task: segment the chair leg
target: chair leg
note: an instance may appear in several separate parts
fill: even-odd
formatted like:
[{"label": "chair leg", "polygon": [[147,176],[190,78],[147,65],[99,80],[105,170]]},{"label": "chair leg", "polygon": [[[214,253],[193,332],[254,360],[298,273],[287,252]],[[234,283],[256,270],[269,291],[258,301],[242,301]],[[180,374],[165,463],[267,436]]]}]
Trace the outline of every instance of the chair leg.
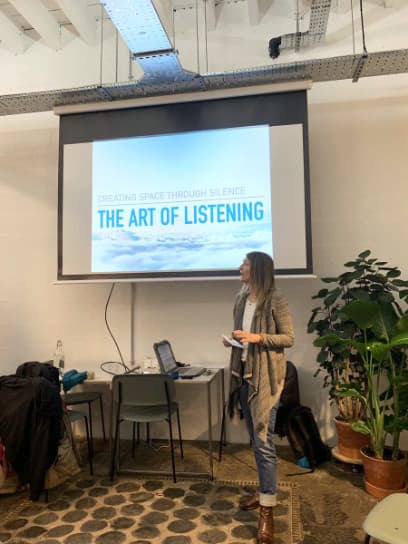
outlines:
[{"label": "chair leg", "polygon": [[[136,422],[133,422],[132,429],[132,456],[134,459],[135,455],[135,451],[136,433]],[[138,423],[137,424],[138,426]]]},{"label": "chair leg", "polygon": [[100,404],[100,408],[101,418],[103,437],[105,443],[106,441],[105,424],[104,417],[104,413],[103,404],[102,393],[101,396],[99,398]]},{"label": "chair leg", "polygon": [[89,421],[89,428],[91,444],[92,456],[92,458],[94,453],[93,440],[93,429],[92,416],[91,401],[90,401],[86,403],[88,404]]},{"label": "chair leg", "polygon": [[171,420],[171,416],[170,414],[168,419],[169,429],[170,439],[171,451],[172,469],[173,475],[173,479],[174,483],[176,483],[176,479],[175,460],[174,448],[173,435],[172,424]]},{"label": "chair leg", "polygon": [[219,444],[218,459],[219,463],[222,459],[222,451],[224,443],[225,437],[225,422],[226,410],[226,406],[224,403],[221,425],[220,435]]},{"label": "chair leg", "polygon": [[88,452],[88,458],[90,470],[90,474],[93,475],[93,451],[91,445],[90,439],[90,435],[88,423],[87,416],[84,415],[85,426],[87,442]]},{"label": "chair leg", "polygon": [[150,425],[147,421],[146,426],[146,442],[149,446],[150,444]]},{"label": "chair leg", "polygon": [[111,481],[113,481],[115,472],[115,467],[117,451],[119,438],[119,429],[120,425],[119,412],[119,407],[117,411],[117,412],[114,441],[112,449],[111,458],[110,477]]},{"label": "chair leg", "polygon": [[177,417],[177,421],[179,438],[180,451],[181,459],[184,459],[183,445],[181,431],[181,430],[179,411],[177,407],[176,413]]}]

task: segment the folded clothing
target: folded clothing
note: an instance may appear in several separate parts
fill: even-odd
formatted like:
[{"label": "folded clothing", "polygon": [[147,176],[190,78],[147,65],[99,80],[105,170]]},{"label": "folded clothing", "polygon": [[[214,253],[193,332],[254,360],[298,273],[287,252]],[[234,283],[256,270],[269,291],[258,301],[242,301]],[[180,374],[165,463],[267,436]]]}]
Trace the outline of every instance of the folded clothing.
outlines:
[{"label": "folded clothing", "polygon": [[82,383],[87,377],[87,372],[85,371],[78,372],[77,370],[70,370],[65,372],[62,379],[62,385],[65,392],[69,390],[78,384]]}]

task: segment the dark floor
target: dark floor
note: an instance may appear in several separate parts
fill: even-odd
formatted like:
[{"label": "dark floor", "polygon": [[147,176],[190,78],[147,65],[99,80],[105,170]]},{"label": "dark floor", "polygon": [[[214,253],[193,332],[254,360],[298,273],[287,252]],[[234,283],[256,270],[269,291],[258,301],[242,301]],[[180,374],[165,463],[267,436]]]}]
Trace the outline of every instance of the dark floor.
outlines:
[{"label": "dark floor", "polygon": [[[327,462],[311,474],[295,465],[290,447],[278,443],[279,469],[280,480],[296,484],[304,544],[333,544],[341,542],[352,544],[364,543],[364,535],[361,528],[363,520],[372,507],[376,504],[376,500],[364,491],[362,472],[354,472],[352,466],[332,461]],[[252,453],[248,445],[231,445],[224,446],[224,454],[221,462],[215,461],[214,465],[215,481],[240,483],[244,485],[256,482],[257,475],[254,465]],[[141,444],[136,451],[136,460],[140,466],[150,466],[167,465],[170,456],[168,445],[154,443],[152,447]],[[191,442],[185,444],[185,461],[182,467],[178,460],[178,470],[208,470],[206,443]],[[100,442],[97,446],[95,461],[95,477],[107,477],[109,462],[106,445]],[[17,496],[0,496],[0,520],[5,517],[16,502]],[[130,466],[134,461],[128,458],[123,467]],[[88,474],[88,467],[84,465],[84,474]],[[57,488],[50,493],[57,493]]]}]

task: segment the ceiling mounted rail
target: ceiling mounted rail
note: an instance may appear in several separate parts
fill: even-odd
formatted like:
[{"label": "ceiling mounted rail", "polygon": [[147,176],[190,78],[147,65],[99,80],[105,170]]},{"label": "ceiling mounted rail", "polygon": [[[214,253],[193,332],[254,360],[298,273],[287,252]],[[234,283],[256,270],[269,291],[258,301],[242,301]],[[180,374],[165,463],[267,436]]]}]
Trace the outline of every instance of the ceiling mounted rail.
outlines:
[{"label": "ceiling mounted rail", "polygon": [[326,35],[329,15],[331,7],[331,0],[312,0],[311,13],[310,17],[309,30],[305,32],[299,32],[287,34],[277,37],[272,38],[269,42],[269,54],[271,58],[275,59],[279,57],[281,49],[288,48],[292,48],[297,51],[302,47],[306,47],[317,44],[324,40]]},{"label": "ceiling mounted rail", "polygon": [[[299,80],[310,80],[316,82],[352,79],[359,63],[360,55],[350,55],[269,66],[219,73],[214,73],[204,76],[193,76],[189,79],[163,78],[158,77],[150,81],[145,78],[136,83],[113,84],[89,86],[71,89],[65,89],[35,93],[25,93],[0,96],[0,115],[48,111],[58,106],[67,105],[97,103],[182,93],[234,88]],[[360,73],[360,77],[364,77],[408,73],[408,49],[370,53]]]}]

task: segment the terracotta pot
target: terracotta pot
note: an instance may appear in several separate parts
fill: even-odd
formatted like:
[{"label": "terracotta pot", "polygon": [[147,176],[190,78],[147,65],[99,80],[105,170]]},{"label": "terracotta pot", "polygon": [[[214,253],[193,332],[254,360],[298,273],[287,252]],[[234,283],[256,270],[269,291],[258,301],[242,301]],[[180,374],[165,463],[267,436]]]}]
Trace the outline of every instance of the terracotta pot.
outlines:
[{"label": "terracotta pot", "polygon": [[346,422],[336,418],[334,419],[336,427],[338,439],[337,447],[340,454],[345,457],[351,460],[362,461],[361,448],[365,447],[369,445],[369,436],[357,432],[352,429],[349,422]]},{"label": "terracotta pot", "polygon": [[369,449],[363,447],[361,451],[364,469],[365,485],[367,492],[376,497],[381,499],[392,493],[405,491],[407,486],[406,479],[406,469],[407,461],[404,455],[396,461],[378,459],[369,455]]}]

